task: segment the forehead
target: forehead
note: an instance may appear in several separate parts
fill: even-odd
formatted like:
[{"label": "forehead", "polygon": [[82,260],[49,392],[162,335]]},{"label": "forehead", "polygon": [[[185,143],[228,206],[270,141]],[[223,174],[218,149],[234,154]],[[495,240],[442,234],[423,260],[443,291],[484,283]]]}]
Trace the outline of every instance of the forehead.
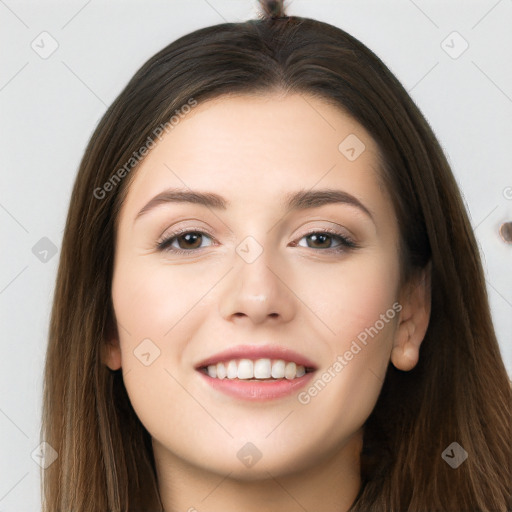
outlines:
[{"label": "forehead", "polygon": [[370,204],[372,210],[389,210],[390,205],[379,179],[379,153],[377,145],[363,127],[342,110],[321,99],[305,94],[277,94],[225,96],[199,104],[181,119],[153,148],[136,170],[123,209],[133,215],[133,210],[142,208],[147,201],[167,188],[177,188],[217,192],[235,205],[266,203],[267,207],[277,206],[284,193],[301,189],[326,188],[341,188]]}]

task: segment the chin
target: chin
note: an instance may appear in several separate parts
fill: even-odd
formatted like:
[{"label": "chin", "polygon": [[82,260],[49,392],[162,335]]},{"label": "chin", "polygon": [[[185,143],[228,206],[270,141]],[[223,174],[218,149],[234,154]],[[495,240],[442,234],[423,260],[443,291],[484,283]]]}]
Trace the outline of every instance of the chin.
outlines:
[{"label": "chin", "polygon": [[[314,462],[313,458],[306,455],[297,448],[290,447],[285,451],[278,452],[272,448],[262,446],[260,451],[254,445],[247,443],[242,443],[240,448],[233,452],[229,449],[223,452],[222,458],[222,462],[219,466],[218,461],[208,460],[206,466],[203,458],[201,466],[206,470],[224,476],[229,474],[229,478],[245,482],[267,480],[273,477],[277,478],[292,475],[308,469]],[[233,456],[227,457],[226,452],[233,453]],[[271,452],[271,456],[267,451]]]}]

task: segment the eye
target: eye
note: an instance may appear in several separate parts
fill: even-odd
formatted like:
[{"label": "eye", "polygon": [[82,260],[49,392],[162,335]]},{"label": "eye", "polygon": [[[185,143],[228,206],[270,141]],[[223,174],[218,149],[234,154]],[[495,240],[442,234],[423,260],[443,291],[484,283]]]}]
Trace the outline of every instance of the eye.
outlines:
[{"label": "eye", "polygon": [[211,237],[202,231],[186,230],[173,233],[157,244],[157,250],[166,251],[181,254],[189,253],[195,250],[203,248],[201,245],[205,238],[212,240]]},{"label": "eye", "polygon": [[[320,249],[326,251],[342,252],[347,250],[357,248],[358,246],[355,241],[350,238],[345,236],[338,232],[327,229],[323,231],[316,231],[309,233],[301,238],[297,245],[305,247]],[[306,239],[306,244],[299,243],[300,241]],[[337,245],[332,246],[335,239],[337,241]]]},{"label": "eye", "polygon": [[[314,231],[307,234],[302,237],[299,242],[291,245],[317,249],[327,252],[342,252],[359,247],[356,242],[349,237],[345,236],[338,232],[327,229],[322,231]],[[211,241],[212,237],[203,231],[197,230],[182,230],[170,234],[157,244],[156,248],[161,251],[165,251],[177,254],[190,254],[197,250],[213,245],[213,242],[205,246],[201,244],[207,239]],[[307,240],[306,244],[300,243],[303,239]],[[333,241],[337,241],[337,245],[333,245]]]}]

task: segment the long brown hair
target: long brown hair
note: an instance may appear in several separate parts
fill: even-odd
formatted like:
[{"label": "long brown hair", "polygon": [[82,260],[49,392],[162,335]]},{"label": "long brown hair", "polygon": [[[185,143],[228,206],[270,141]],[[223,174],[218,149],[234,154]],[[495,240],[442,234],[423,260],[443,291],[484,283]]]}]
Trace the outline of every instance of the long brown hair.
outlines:
[{"label": "long brown hair", "polygon": [[[56,450],[59,458],[42,473],[43,512],[161,511],[151,440],[131,406],[120,371],[112,372],[101,361],[100,351],[116,328],[111,296],[115,233],[119,210],[136,169],[136,153],[192,99],[199,103],[228,94],[261,94],[278,91],[312,94],[346,111],[372,135],[382,152],[381,176],[392,199],[400,230],[402,283],[431,261],[432,266],[430,323],[421,347],[419,363],[411,372],[399,371],[390,363],[377,404],[365,424],[361,465],[362,489],[351,511],[503,511],[512,509],[511,475],[511,387],[493,327],[479,251],[456,181],[431,128],[400,83],[377,56],[345,31],[317,20],[285,15],[281,2],[265,2],[263,18],[211,26],[183,36],[156,54],[138,71],[103,116],[86,149],[73,190],[63,240],[50,327],[44,379],[42,438]],[[468,453],[468,459],[453,470],[440,455],[454,441]]]}]

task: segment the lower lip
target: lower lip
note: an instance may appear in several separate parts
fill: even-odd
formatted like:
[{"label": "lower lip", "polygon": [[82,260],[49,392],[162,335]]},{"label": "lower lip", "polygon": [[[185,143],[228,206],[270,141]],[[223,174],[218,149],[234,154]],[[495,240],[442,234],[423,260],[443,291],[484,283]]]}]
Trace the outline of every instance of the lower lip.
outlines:
[{"label": "lower lip", "polygon": [[227,378],[222,379],[212,378],[205,373],[199,370],[200,375],[204,378],[207,383],[215,389],[235,398],[258,401],[277,399],[288,396],[305,386],[311,379],[315,372],[310,372],[300,377],[292,379],[272,380],[258,382],[250,380],[229,379]]}]

